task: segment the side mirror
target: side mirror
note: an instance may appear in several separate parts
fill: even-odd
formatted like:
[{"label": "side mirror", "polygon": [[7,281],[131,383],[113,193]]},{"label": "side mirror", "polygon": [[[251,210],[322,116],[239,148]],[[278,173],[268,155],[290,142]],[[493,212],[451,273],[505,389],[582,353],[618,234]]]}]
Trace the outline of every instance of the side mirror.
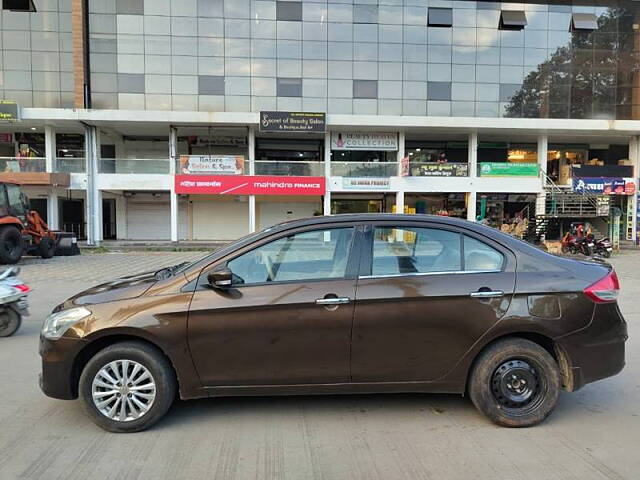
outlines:
[{"label": "side mirror", "polygon": [[232,283],[232,273],[230,269],[226,267],[224,267],[215,270],[209,273],[207,278],[210,286],[214,288],[223,289],[230,287]]}]

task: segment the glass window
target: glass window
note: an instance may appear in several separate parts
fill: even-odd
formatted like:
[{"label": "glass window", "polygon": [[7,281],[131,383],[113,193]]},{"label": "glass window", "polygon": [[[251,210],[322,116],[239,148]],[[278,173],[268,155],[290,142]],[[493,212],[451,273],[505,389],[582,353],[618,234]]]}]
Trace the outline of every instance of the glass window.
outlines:
[{"label": "glass window", "polygon": [[458,233],[437,229],[405,227],[401,228],[383,227],[376,227],[374,232],[373,251],[372,275],[376,276],[455,271],[461,271],[461,252],[460,237]]},{"label": "glass window", "polygon": [[451,100],[451,82],[428,82],[427,87],[427,96],[428,100]]},{"label": "glass window", "polygon": [[591,13],[573,13],[572,18],[571,25],[571,29],[575,31],[578,30],[588,30],[586,31],[595,30],[598,28],[598,24],[596,15]]},{"label": "glass window", "polygon": [[439,27],[451,27],[453,23],[452,16],[453,18],[453,10],[450,8],[428,8],[428,26]]},{"label": "glass window", "polygon": [[339,228],[298,233],[276,240],[256,248],[228,262],[227,266],[233,273],[233,285],[246,285],[270,282],[289,281],[297,281],[345,278],[350,249],[354,228]]},{"label": "glass window", "polygon": [[283,97],[302,97],[302,80],[299,78],[277,78],[277,95]]},{"label": "glass window", "polygon": [[503,10],[501,13],[499,28],[503,30],[522,30],[527,24],[526,16],[524,11],[510,10]]},{"label": "glass window", "polygon": [[378,23],[378,5],[371,5],[357,4],[353,6],[353,23]]},{"label": "glass window", "polygon": [[464,236],[464,266],[465,271],[490,271],[501,270],[504,262],[504,257],[500,252],[482,242],[468,236]]},{"label": "glass window", "polygon": [[377,98],[377,92],[378,88],[376,80],[353,80],[353,98],[368,99],[373,99]]},{"label": "glass window", "polygon": [[23,198],[20,188],[17,185],[7,184],[6,185],[9,204],[13,214],[21,216],[25,214],[26,212],[24,207]]},{"label": "glass window", "polygon": [[276,1],[276,19],[286,21],[302,21],[302,2],[286,1]]}]

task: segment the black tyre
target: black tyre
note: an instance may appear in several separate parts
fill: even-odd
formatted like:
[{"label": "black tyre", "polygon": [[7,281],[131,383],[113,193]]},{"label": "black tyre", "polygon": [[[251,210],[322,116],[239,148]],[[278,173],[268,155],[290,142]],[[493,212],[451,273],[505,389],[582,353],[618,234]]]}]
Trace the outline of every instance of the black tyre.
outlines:
[{"label": "black tyre", "polygon": [[537,344],[528,340],[519,338],[509,338],[495,343],[481,353],[472,370],[468,387],[469,395],[476,408],[497,424],[508,427],[529,427],[542,422],[553,410],[557,402],[561,383],[559,371],[556,361],[546,350]]},{"label": "black tyre", "polygon": [[56,248],[55,243],[52,239],[47,237],[43,237],[40,242],[38,246],[38,250],[41,258],[46,259],[52,258],[54,256]]},{"label": "black tyre", "polygon": [[604,258],[610,258],[611,256],[611,252],[605,249],[604,248],[601,252],[601,253]]},{"label": "black tyre", "polygon": [[84,410],[95,423],[107,431],[121,433],[142,431],[150,427],[163,417],[171,406],[176,394],[176,381],[173,369],[166,357],[154,347],[140,342],[128,341],[115,344],[100,351],[88,362],[81,374],[79,384],[79,395]]},{"label": "black tyre", "polygon": [[14,264],[19,261],[23,253],[23,245],[21,232],[18,228],[12,225],[9,225],[4,227],[0,228],[0,263],[9,264]]},{"label": "black tyre", "polygon": [[21,324],[21,315],[14,310],[10,308],[4,308],[0,313],[0,337],[7,337],[13,335],[19,328]]}]

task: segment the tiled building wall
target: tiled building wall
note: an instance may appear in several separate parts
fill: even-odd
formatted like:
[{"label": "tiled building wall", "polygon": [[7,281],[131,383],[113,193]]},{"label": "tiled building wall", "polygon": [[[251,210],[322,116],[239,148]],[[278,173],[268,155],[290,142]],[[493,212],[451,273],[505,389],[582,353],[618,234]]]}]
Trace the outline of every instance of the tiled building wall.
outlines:
[{"label": "tiled building wall", "polygon": [[[601,117],[626,116],[617,104],[626,101],[617,91],[615,66],[601,73],[608,96],[594,106],[584,85],[574,90],[583,109],[571,109],[571,96],[561,84],[559,94],[530,105],[509,105],[529,74],[576,39],[570,31],[572,13],[579,12],[608,16],[610,8],[557,6],[515,3],[425,0],[338,0],[334,1],[210,0],[90,0],[91,62],[94,108],[254,111],[273,109],[286,110],[315,110],[335,113],[407,115]],[[525,10],[528,25],[522,30],[498,30],[502,10]],[[429,8],[449,8],[452,26],[427,26]],[[618,19],[607,27],[604,56],[616,54],[606,50],[618,42]],[[589,81],[600,73],[595,62],[580,65],[589,69]],[[581,49],[593,56],[597,47],[592,43]],[[528,82],[528,90],[540,88],[537,78]]]},{"label": "tiled building wall", "polygon": [[38,12],[15,12],[0,10],[1,31],[0,52],[0,98],[15,101],[24,107],[73,107],[73,70],[71,32],[71,0],[35,0]]}]

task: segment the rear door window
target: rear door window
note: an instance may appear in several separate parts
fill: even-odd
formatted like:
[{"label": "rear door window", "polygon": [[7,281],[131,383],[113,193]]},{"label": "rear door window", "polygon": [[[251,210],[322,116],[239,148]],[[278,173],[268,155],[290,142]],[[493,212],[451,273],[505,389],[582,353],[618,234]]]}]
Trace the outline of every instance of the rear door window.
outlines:
[{"label": "rear door window", "polygon": [[504,255],[498,250],[475,238],[453,231],[435,228],[376,226],[373,231],[373,245],[371,271],[371,276],[403,275],[436,273],[493,272],[502,270],[505,260]]},{"label": "rear door window", "polygon": [[400,227],[374,227],[372,275],[376,276],[385,275],[396,275],[461,271],[462,267],[461,238],[460,234],[445,230],[426,228]]}]

